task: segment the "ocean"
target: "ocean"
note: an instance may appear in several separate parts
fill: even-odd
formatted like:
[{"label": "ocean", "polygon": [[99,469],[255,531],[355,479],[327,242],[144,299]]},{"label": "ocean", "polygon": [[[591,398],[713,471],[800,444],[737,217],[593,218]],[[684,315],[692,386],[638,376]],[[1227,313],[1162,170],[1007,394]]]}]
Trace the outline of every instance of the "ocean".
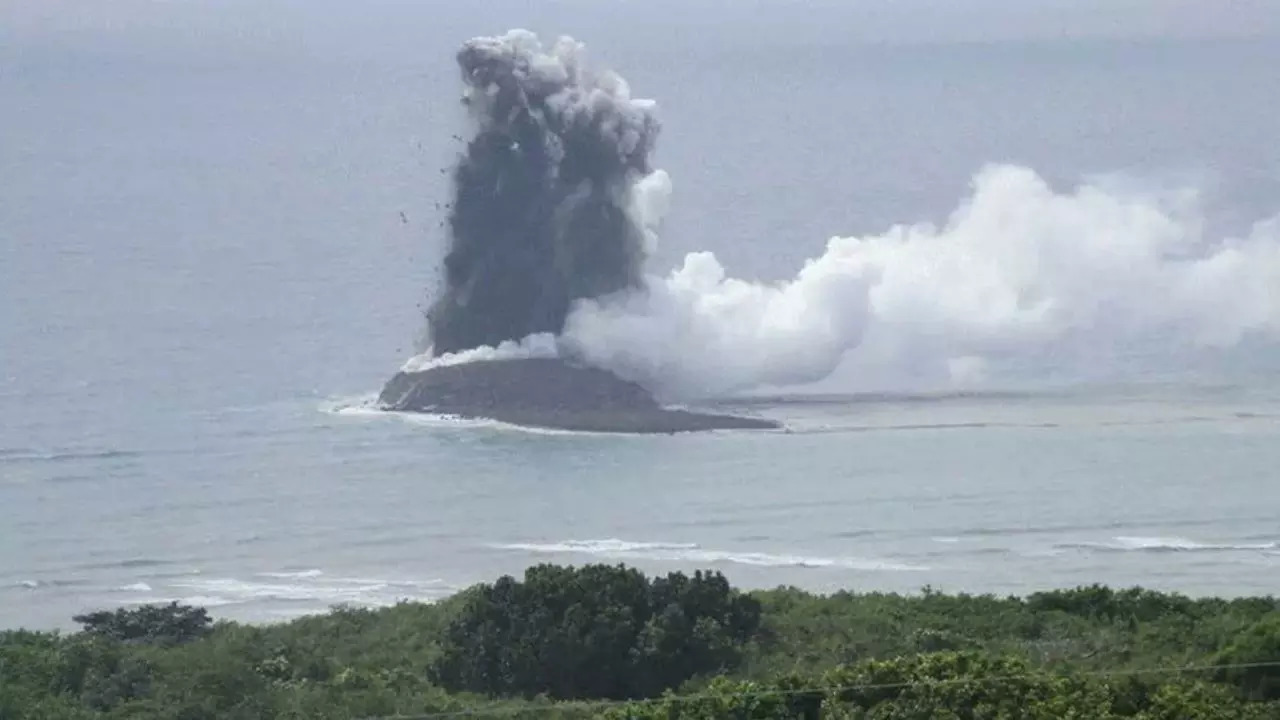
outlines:
[{"label": "ocean", "polygon": [[[744,587],[1017,593],[1096,582],[1204,594],[1265,594],[1280,591],[1280,450],[1279,264],[1280,150],[1273,117],[1280,104],[1280,45],[1273,38],[1113,37],[883,42],[848,31],[849,10],[821,5],[801,20],[783,12],[760,34],[748,9],[666,20],[643,9],[497,3],[437,15],[387,0],[358,17],[279,2],[235,18],[180,2],[111,24],[92,12],[75,22],[38,17],[0,25],[0,540],[0,627],[69,627],[76,612],[171,599],[206,606],[219,618],[276,621],[340,604],[430,600],[539,562],[625,562],[651,571],[717,569]],[[660,108],[663,128],[654,161],[672,177],[671,207],[648,267],[663,277],[689,252],[710,251],[730,275],[761,289],[786,283],[834,237],[888,238],[894,225],[965,250],[952,265],[885,259],[884,277],[929,271],[873,299],[870,325],[817,383],[779,362],[820,352],[803,337],[780,360],[733,333],[684,339],[663,351],[701,370],[677,383],[733,377],[728,398],[686,400],[781,419],[785,431],[634,437],[533,431],[491,423],[376,412],[368,401],[421,345],[423,310],[437,281],[450,165],[466,132],[453,53],[465,39],[512,28],[571,33]],[[969,280],[995,268],[1066,304],[1068,332],[984,312],[1002,301]],[[1239,254],[1190,275],[1161,242],[1186,228]],[[1150,217],[1151,204],[1105,201],[1163,193],[1195,188],[1194,213]],[[1129,230],[1150,226],[1154,252],[1124,253]],[[953,212],[994,204],[996,219],[974,228]],[[661,337],[619,338],[632,359],[661,344]],[[843,298],[801,295],[842,323]]]}]

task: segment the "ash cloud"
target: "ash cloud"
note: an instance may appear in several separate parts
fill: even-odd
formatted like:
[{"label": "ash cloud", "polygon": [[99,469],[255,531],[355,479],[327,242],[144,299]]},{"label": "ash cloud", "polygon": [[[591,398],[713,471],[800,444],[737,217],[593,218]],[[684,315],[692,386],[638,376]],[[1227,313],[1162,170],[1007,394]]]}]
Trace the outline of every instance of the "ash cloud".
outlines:
[{"label": "ash cloud", "polygon": [[517,342],[531,335],[560,334],[574,301],[640,288],[647,236],[642,214],[633,210],[633,187],[654,180],[649,158],[660,128],[652,102],[632,98],[627,83],[613,73],[589,71],[583,64],[583,46],[565,37],[546,50],[534,34],[516,29],[502,36],[476,38],[466,43],[456,55],[464,86],[463,101],[470,113],[475,132],[453,174],[454,195],[448,220],[449,244],[444,263],[444,287],[427,312],[432,355],[439,356]]}]

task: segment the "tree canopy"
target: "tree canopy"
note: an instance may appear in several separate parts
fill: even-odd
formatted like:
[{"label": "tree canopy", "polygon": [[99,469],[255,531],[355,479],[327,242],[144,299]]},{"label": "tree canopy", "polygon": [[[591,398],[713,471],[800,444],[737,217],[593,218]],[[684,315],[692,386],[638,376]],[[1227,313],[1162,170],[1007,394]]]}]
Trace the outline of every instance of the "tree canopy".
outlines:
[{"label": "tree canopy", "polygon": [[841,592],[823,597],[792,588],[743,593],[714,572],[647,577],[632,568],[596,565],[574,568],[542,565],[433,604],[405,603],[377,610],[346,608],[275,625],[212,624],[205,610],[174,604],[79,615],[80,633],[0,631],[0,720],[334,720],[442,713],[493,713],[510,718],[748,719],[969,720],[1258,720],[1280,718],[1280,604],[1273,598],[1194,598],[1149,590],[1090,587],[1039,593],[1023,598],[925,592],[910,595]]},{"label": "tree canopy", "polygon": [[739,664],[742,645],[756,633],[761,615],[758,601],[733,589],[721,574],[697,572],[692,577],[677,573],[650,580],[634,569],[597,565],[578,568],[543,565],[528,569],[522,583],[509,577],[474,589],[445,634],[442,653],[434,666],[434,678],[446,689],[499,695],[548,696],[556,699],[649,697],[702,673],[731,670]]},{"label": "tree canopy", "polygon": [[169,644],[179,644],[196,640],[208,634],[213,623],[206,609],[183,605],[173,602],[166,605],[146,605],[133,609],[118,609],[114,611],[101,611],[74,616],[73,620],[82,625],[84,632],[130,643]]}]

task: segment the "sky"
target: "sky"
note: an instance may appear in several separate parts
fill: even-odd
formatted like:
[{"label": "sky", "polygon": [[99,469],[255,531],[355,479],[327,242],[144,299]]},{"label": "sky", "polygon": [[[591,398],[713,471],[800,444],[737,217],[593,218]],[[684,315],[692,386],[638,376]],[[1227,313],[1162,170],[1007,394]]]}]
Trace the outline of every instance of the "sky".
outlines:
[{"label": "sky", "polygon": [[361,43],[414,43],[438,33],[491,33],[512,25],[543,24],[537,31],[612,35],[624,29],[644,42],[667,36],[695,38],[699,28],[740,25],[761,45],[828,42],[889,43],[1026,40],[1091,37],[1176,37],[1221,38],[1280,35],[1280,0],[643,0],[483,0],[476,2],[433,0],[27,0],[0,0],[0,42],[14,47],[77,47],[113,41],[145,47],[236,48],[252,52],[292,51],[358,52]]}]

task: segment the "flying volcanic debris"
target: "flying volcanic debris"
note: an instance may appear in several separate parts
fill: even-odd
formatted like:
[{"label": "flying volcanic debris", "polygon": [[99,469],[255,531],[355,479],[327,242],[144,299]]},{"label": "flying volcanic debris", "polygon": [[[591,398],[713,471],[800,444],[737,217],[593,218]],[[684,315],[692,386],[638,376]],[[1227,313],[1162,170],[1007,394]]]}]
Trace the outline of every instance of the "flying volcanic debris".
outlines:
[{"label": "flying volcanic debris", "polygon": [[475,38],[456,53],[465,88],[463,98],[475,124],[475,133],[453,175],[454,197],[448,220],[449,237],[443,290],[427,312],[432,353],[437,356],[524,339],[534,334],[560,334],[573,302],[641,286],[646,229],[628,208],[630,188],[650,172],[649,157],[660,128],[651,101],[632,99],[626,82],[612,73],[589,73],[580,63],[582,45],[563,37],[547,53],[533,33],[516,29],[500,37]]}]

